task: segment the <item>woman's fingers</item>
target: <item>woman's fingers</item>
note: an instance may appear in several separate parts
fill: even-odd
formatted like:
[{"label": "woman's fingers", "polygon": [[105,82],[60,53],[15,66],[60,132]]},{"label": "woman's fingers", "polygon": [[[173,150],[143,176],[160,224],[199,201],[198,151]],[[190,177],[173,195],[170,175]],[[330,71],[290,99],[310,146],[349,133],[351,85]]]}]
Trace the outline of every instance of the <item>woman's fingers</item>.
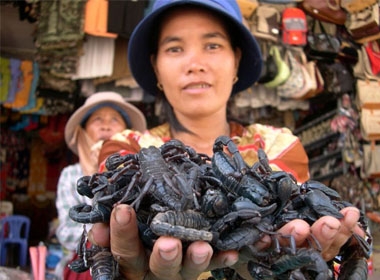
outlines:
[{"label": "woman's fingers", "polygon": [[91,229],[88,234],[89,241],[93,244],[95,244],[102,247],[110,247],[110,229],[108,224],[102,223],[95,223]]},{"label": "woman's fingers", "polygon": [[358,209],[354,207],[348,207],[341,210],[341,212],[344,216],[340,221],[332,217],[328,216],[323,217],[318,220],[312,225],[311,230],[313,234],[319,242],[322,247],[322,255],[325,260],[331,260],[338,254],[340,249],[347,241],[351,237],[353,232],[357,233],[363,236],[365,235],[363,230],[361,230],[357,223],[360,217],[360,213]]},{"label": "woman's fingers", "polygon": [[213,250],[210,244],[206,242],[199,241],[191,243],[186,252],[185,258],[183,262],[183,267],[181,273],[184,279],[196,279],[198,275],[207,270],[207,266],[208,267],[213,254]]},{"label": "woman's fingers", "polygon": [[111,248],[112,253],[119,264],[119,271],[128,279],[142,279],[148,270],[148,263],[144,248],[139,236],[135,211],[129,205],[121,204],[114,208],[111,214],[110,224]]},{"label": "woman's fingers", "polygon": [[147,275],[146,279],[181,279],[180,273],[182,266],[182,244],[180,240],[172,237],[161,236],[163,237],[158,238],[154,245],[150,258],[149,265],[150,270],[148,275]]}]

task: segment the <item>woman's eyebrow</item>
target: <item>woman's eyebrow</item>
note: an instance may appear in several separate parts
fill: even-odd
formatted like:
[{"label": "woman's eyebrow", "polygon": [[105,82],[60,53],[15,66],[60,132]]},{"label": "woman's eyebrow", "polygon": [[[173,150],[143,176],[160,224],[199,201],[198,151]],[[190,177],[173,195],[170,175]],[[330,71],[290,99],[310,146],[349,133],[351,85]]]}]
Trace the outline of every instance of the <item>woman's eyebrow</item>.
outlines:
[{"label": "woman's eyebrow", "polygon": [[167,44],[171,42],[177,42],[181,41],[180,37],[174,36],[168,36],[166,37],[161,41],[159,45],[163,45]]},{"label": "woman's eyebrow", "polygon": [[[215,38],[221,38],[227,40],[228,38],[226,35],[220,32],[211,32],[203,35],[202,38],[206,39]],[[180,37],[176,36],[166,36],[160,43],[160,45],[163,45],[172,42],[178,42],[182,40]]]},{"label": "woman's eyebrow", "polygon": [[210,38],[219,38],[217,37],[224,39],[228,39],[228,37],[224,34],[220,32],[209,32],[211,33],[207,33],[204,35],[202,36],[207,39]]}]

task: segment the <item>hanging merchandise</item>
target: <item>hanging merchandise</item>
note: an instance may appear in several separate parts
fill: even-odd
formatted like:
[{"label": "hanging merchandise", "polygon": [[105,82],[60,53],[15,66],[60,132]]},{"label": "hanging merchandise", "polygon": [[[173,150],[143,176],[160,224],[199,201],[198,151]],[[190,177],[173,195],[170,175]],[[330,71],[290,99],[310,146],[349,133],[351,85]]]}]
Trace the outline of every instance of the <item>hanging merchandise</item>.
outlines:
[{"label": "hanging merchandise", "polygon": [[275,61],[273,53],[269,53],[270,43],[266,40],[259,40],[261,49],[262,51],[263,62],[261,75],[258,81],[261,84],[266,83],[274,79],[278,73],[278,67]]},{"label": "hanging merchandise", "polygon": [[380,145],[375,143],[375,141],[372,141],[368,144],[364,144],[363,147],[363,164],[361,170],[361,174],[363,178],[380,178]]},{"label": "hanging merchandise", "polygon": [[256,10],[253,17],[251,27],[251,32],[256,38],[269,40],[273,42],[279,42],[281,15],[279,11],[274,7],[266,5],[259,5]]},{"label": "hanging merchandise", "polygon": [[347,12],[352,13],[360,11],[364,9],[377,3],[379,1],[377,0],[341,0],[340,3],[341,7],[347,11]]},{"label": "hanging merchandise", "polygon": [[357,11],[348,13],[347,19],[345,25],[347,30],[352,36],[353,40],[359,40],[363,38],[369,37],[380,33],[379,20],[379,4],[378,3],[367,7],[362,10]]},{"label": "hanging merchandise", "polygon": [[362,135],[365,140],[376,140],[380,139],[380,110],[362,108],[361,111],[361,117],[360,115],[361,124],[360,122],[361,127]]},{"label": "hanging merchandise", "polygon": [[312,80],[305,66],[295,58],[291,50],[287,49],[285,56],[287,60],[291,72],[289,78],[282,84],[277,87],[277,94],[282,97],[289,98],[295,98],[293,99],[299,98],[306,94],[311,88],[313,86],[311,83]]},{"label": "hanging merchandise", "polygon": [[290,74],[290,69],[286,62],[284,60],[277,45],[272,45],[270,49],[270,55],[273,55],[276,64],[278,69],[278,73],[274,79],[264,84],[266,87],[271,88],[278,86],[282,84],[289,78]]},{"label": "hanging merchandise", "polygon": [[313,97],[316,96],[324,91],[324,81],[319,69],[315,60],[307,61],[306,54],[302,51],[300,51],[300,54],[301,60],[303,64],[307,70],[310,80],[309,78],[310,87],[309,91],[304,94],[304,95],[299,98],[301,99],[308,99]]},{"label": "hanging merchandise", "polygon": [[10,62],[9,58],[0,57],[0,103],[2,103],[6,101],[8,97],[8,93],[10,88],[11,81]]},{"label": "hanging merchandise", "polygon": [[342,25],[345,23],[347,15],[346,11],[341,8],[340,4],[340,0],[304,0],[299,3],[299,7],[301,8],[308,14],[312,17],[319,20],[335,24]]},{"label": "hanging merchandise", "polygon": [[[328,60],[332,61],[337,57],[340,50],[341,45],[339,39],[335,36],[327,33],[321,21],[317,20],[313,20],[311,29],[307,37],[307,44],[305,47],[305,52],[307,56],[310,60]],[[317,23],[320,30],[320,32],[316,32]]]},{"label": "hanging merchandise", "polygon": [[[76,70],[76,73],[72,75],[72,79],[89,79],[106,76],[111,76],[113,71],[113,67],[115,51],[115,39],[111,38],[95,36],[88,35],[83,45],[83,50],[84,54],[79,58]],[[93,67],[97,65],[101,65],[101,67]]]},{"label": "hanging merchandise", "polygon": [[244,18],[248,19],[251,18],[251,17],[258,6],[260,4],[255,0],[237,0],[239,7]]},{"label": "hanging merchandise", "polygon": [[373,109],[380,109],[380,82],[376,81],[357,79],[356,84],[357,99],[357,103],[358,107],[362,108]]},{"label": "hanging merchandise", "polygon": [[15,101],[17,91],[19,91],[22,84],[22,73],[20,69],[21,61],[20,59],[14,58],[10,58],[10,64],[11,80],[10,87],[8,93],[7,99],[4,103],[11,103]]},{"label": "hanging merchandise", "polygon": [[28,60],[22,60],[20,65],[20,69],[21,73],[17,91],[16,92],[15,97],[13,102],[7,102],[3,104],[5,108],[10,108],[18,110],[19,109],[26,106],[28,103],[30,96],[31,92],[31,88],[33,80],[33,62]]},{"label": "hanging merchandise", "polygon": [[306,16],[303,10],[295,7],[288,7],[283,10],[282,15],[282,42],[287,45],[291,45],[302,46],[306,45],[307,41],[306,39],[307,31],[307,25]]},{"label": "hanging merchandise", "polygon": [[319,62],[318,65],[324,80],[325,84],[325,90],[330,93],[334,93],[334,94],[338,95],[346,93],[351,93],[355,91],[354,78],[352,72],[349,66],[337,61],[332,63],[324,62]]},{"label": "hanging merchandise", "polygon": [[360,49],[358,51],[358,62],[354,65],[353,69],[354,71],[355,77],[365,80],[371,80],[380,81],[380,75],[375,75],[373,74],[371,64],[368,56],[367,51],[364,45],[362,45]]},{"label": "hanging merchandise", "polygon": [[114,38],[116,38],[118,34],[107,32],[108,8],[108,0],[88,0],[85,7],[84,24],[84,29],[85,33],[95,36]]},{"label": "hanging merchandise", "polygon": [[366,49],[370,64],[372,72],[375,75],[379,75],[380,73],[380,41],[372,41],[365,44],[365,49]]}]

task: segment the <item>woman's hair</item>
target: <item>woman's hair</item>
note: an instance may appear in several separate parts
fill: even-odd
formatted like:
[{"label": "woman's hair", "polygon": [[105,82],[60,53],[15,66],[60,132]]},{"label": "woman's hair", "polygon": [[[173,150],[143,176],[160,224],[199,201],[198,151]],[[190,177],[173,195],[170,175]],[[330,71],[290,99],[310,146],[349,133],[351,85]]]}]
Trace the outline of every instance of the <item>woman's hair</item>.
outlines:
[{"label": "woman's hair", "polygon": [[[176,131],[183,132],[192,133],[180,123],[175,114],[172,106],[167,99],[164,93],[160,92],[157,96],[159,102],[161,102],[165,120],[169,123],[172,129]],[[214,13],[216,17],[218,17],[223,26],[227,32],[232,49],[235,50],[238,48],[238,43],[239,41],[237,37],[235,32],[233,32],[233,28],[231,24],[227,24],[229,20],[218,14]],[[156,57],[158,50],[158,44],[159,36],[162,25],[161,24],[154,26],[156,27],[152,30],[151,43],[150,41],[151,50],[151,54]],[[160,20],[157,22],[163,22],[163,18],[165,17],[167,13],[160,16]],[[181,6],[181,8],[186,8],[186,6]]]}]

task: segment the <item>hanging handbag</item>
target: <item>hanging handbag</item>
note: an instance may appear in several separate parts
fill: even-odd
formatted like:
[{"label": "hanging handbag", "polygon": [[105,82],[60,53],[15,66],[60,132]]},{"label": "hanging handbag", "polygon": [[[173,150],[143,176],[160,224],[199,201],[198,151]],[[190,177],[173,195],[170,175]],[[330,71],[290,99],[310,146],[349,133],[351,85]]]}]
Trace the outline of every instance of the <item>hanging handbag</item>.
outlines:
[{"label": "hanging handbag", "polygon": [[380,145],[376,145],[374,140],[370,142],[372,143],[368,144],[363,144],[363,162],[361,170],[361,174],[362,178],[380,178]]},{"label": "hanging handbag", "polygon": [[376,140],[380,139],[380,110],[363,108],[362,107],[361,112],[360,121],[362,136],[365,140]]},{"label": "hanging handbag", "polygon": [[356,88],[357,94],[356,96],[357,100],[357,104],[360,108],[375,109],[380,109],[380,83],[379,81],[375,81],[358,79],[356,83]]},{"label": "hanging handbag", "polygon": [[277,87],[277,93],[280,97],[289,98],[293,98],[296,94],[297,96],[298,92],[302,90],[305,84],[305,79],[303,71],[302,66],[295,58],[292,53],[288,48],[285,53],[285,58],[290,69],[290,74],[287,80],[282,84]]},{"label": "hanging handbag", "polygon": [[269,40],[275,42],[279,41],[280,27],[281,15],[279,11],[274,7],[266,5],[259,5],[255,11],[252,17],[252,22],[250,26],[251,28],[251,32],[256,38]]},{"label": "hanging handbag", "polygon": [[324,81],[321,73],[317,65],[317,62],[315,61],[309,61],[307,65],[308,70],[312,78],[310,79],[314,80],[316,85],[314,89],[309,90],[305,95],[300,98],[302,99],[309,99],[316,96],[324,91]]},{"label": "hanging handbag", "polygon": [[375,75],[376,75],[380,74],[380,43],[377,41],[371,41],[366,44],[365,47],[369,60],[371,67],[371,72]]},{"label": "hanging handbag", "polygon": [[342,25],[346,22],[347,12],[340,7],[340,0],[304,0],[298,4],[307,14],[316,19],[335,24]]},{"label": "hanging handbag", "polygon": [[341,4],[340,2],[341,7],[347,11],[349,13],[354,13],[362,10],[377,3],[379,1],[377,0],[341,0]]},{"label": "hanging handbag", "polygon": [[281,85],[283,83],[289,78],[290,74],[290,69],[286,62],[284,61],[282,57],[279,49],[277,45],[272,45],[270,50],[270,54],[273,56],[278,69],[278,73],[274,79],[264,84],[266,87],[271,88]]},{"label": "hanging handbag", "polygon": [[237,0],[237,2],[241,11],[242,15],[247,19],[251,18],[254,12],[257,8],[259,4],[256,0]]},{"label": "hanging handbag", "polygon": [[319,62],[318,65],[324,80],[325,84],[325,91],[332,93],[339,95],[345,93],[351,93],[355,91],[354,78],[352,72],[349,66],[338,61],[333,63]]},{"label": "hanging handbag", "polygon": [[370,63],[368,55],[364,45],[358,50],[358,60],[357,64],[353,67],[355,76],[361,79],[368,80],[366,79],[371,80],[380,81],[380,75],[374,75],[372,72],[371,63]]},{"label": "hanging handbag", "polygon": [[[322,23],[318,20],[313,20],[312,27],[307,37],[308,42],[304,49],[307,56],[309,60],[334,60],[338,56],[340,49],[340,42],[337,37],[327,33]],[[318,24],[320,29],[319,34],[316,30],[316,24]]]},{"label": "hanging handbag", "polygon": [[269,43],[264,40],[259,40],[260,46],[261,46],[262,54],[263,59],[262,70],[260,77],[258,81],[261,84],[266,83],[274,79],[278,73],[278,68],[274,58],[273,54],[270,54],[268,50],[269,46]]},{"label": "hanging handbag", "polygon": [[[281,85],[277,86],[277,93],[280,97],[296,99],[300,98],[306,94],[311,89],[316,86],[309,74],[304,63],[305,62],[298,61],[292,51],[288,49],[285,55],[287,59],[288,63],[290,67],[291,73],[288,79]],[[297,53],[295,50],[295,54]]]},{"label": "hanging handbag", "polygon": [[344,24],[347,30],[351,35],[354,40],[358,40],[367,37],[380,33],[379,22],[379,6],[377,3],[364,9],[353,13],[349,13],[346,21]]}]

